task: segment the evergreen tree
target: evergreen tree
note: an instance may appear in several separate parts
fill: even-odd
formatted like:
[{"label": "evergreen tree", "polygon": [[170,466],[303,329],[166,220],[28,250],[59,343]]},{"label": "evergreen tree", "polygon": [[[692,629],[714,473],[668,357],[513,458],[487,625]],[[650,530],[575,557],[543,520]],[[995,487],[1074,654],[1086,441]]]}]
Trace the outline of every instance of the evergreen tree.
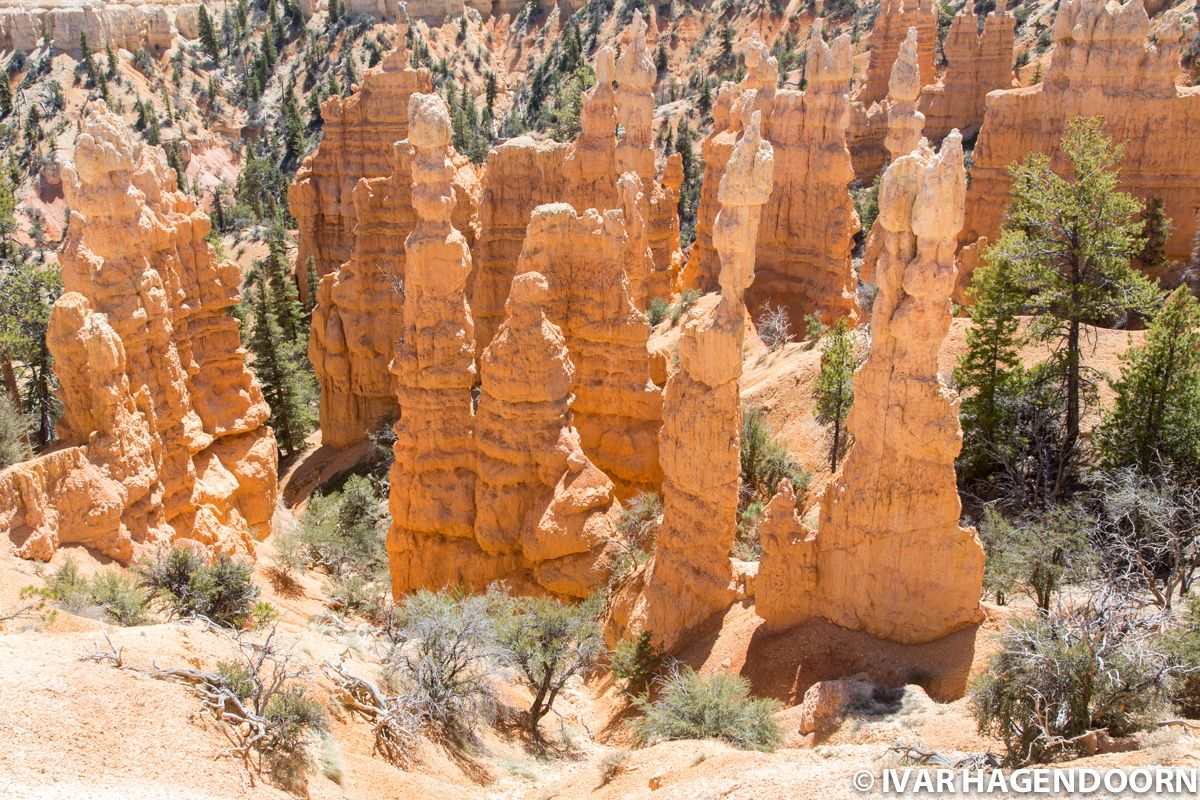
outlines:
[{"label": "evergreen tree", "polygon": [[273,299],[273,311],[280,327],[289,340],[294,341],[306,347],[308,336],[304,309],[300,302],[296,283],[289,271],[286,250],[286,232],[282,224],[273,224],[267,232],[268,254],[265,264],[265,275],[267,284]]},{"label": "evergreen tree", "polygon": [[29,419],[11,397],[4,393],[0,393],[0,470],[30,457],[28,438]]},{"label": "evergreen tree", "polygon": [[106,47],[107,77],[116,77],[118,70],[118,64],[117,57],[110,43]]},{"label": "evergreen tree", "polygon": [[61,276],[57,265],[11,257],[0,261],[0,358],[7,373],[13,363],[22,365],[24,373],[24,407],[36,424],[35,439],[40,448],[52,440],[54,423],[58,410],[54,392],[55,384],[50,353],[45,339],[52,305],[62,291]]},{"label": "evergreen tree", "polygon": [[1146,269],[1154,271],[1162,269],[1167,263],[1165,248],[1170,235],[1172,226],[1171,221],[1165,214],[1162,198],[1152,198],[1147,203],[1143,217],[1144,221],[1144,239],[1145,243],[1139,258],[1140,262]]},{"label": "evergreen tree", "polygon": [[211,18],[202,2],[199,9],[199,37],[203,49],[214,62],[219,61],[220,49],[216,33]]},{"label": "evergreen tree", "polygon": [[995,464],[995,452],[1011,431],[1012,404],[1007,401],[1018,384],[1021,371],[1017,338],[1019,326],[1020,299],[1013,283],[1013,264],[1000,258],[991,264],[990,251],[985,256],[985,264],[974,272],[970,291],[974,304],[971,309],[971,325],[966,334],[966,350],[960,357],[954,373],[955,381],[964,391],[960,411],[963,432],[963,447],[960,462],[965,476],[978,477],[991,471]]},{"label": "evergreen tree", "polygon": [[85,32],[81,32],[79,40],[80,42],[80,63],[84,66],[85,72],[89,80],[94,83],[95,79],[95,70],[92,61],[92,51]]},{"label": "evergreen tree", "polygon": [[836,471],[838,463],[848,445],[845,423],[853,401],[853,376],[856,366],[851,335],[845,319],[839,319],[826,335],[823,343],[820,374],[814,388],[815,416],[819,423],[829,426],[831,472]]},{"label": "evergreen tree", "polygon": [[1200,304],[1186,287],[1179,287],[1169,297],[1150,325],[1144,345],[1124,354],[1120,378],[1112,384],[1116,394],[1115,403],[1096,432],[1097,444],[1105,466],[1111,468],[1135,466],[1145,475],[1161,466],[1173,469],[1177,474],[1197,478],[1200,474]]},{"label": "evergreen tree", "polygon": [[1060,147],[1070,163],[1069,179],[1052,172],[1049,157],[1037,153],[1011,168],[1014,180],[1005,228],[989,255],[991,263],[1008,262],[1015,291],[1023,295],[1023,312],[1037,317],[1031,329],[1032,340],[1050,344],[1066,389],[1064,435],[1060,462],[1065,463],[1072,455],[1079,437],[1083,390],[1082,369],[1083,325],[1116,322],[1130,312],[1149,312],[1160,295],[1155,285],[1130,264],[1144,247],[1139,201],[1118,189],[1118,166],[1123,150],[1103,134],[1103,117],[1071,119]]},{"label": "evergreen tree", "polygon": [[316,393],[312,378],[306,368],[306,359],[300,342],[285,333],[275,312],[277,304],[272,294],[269,281],[259,280],[255,294],[254,315],[249,345],[254,356],[253,367],[271,411],[269,422],[274,430],[278,447],[285,456],[297,452],[316,425],[311,403]]},{"label": "evergreen tree", "polygon": [[289,164],[298,165],[304,155],[306,148],[306,127],[293,91],[290,86],[283,96],[283,105],[280,123],[282,128],[280,132],[285,144],[285,157]]},{"label": "evergreen tree", "polygon": [[314,258],[310,253],[306,259],[305,272],[307,284],[307,301],[305,309],[310,315],[317,302],[317,295],[320,279],[317,272]]},{"label": "evergreen tree", "polygon": [[329,23],[331,26],[336,24],[342,15],[342,8],[340,0],[329,0],[328,19]]},{"label": "evergreen tree", "polygon": [[486,106],[489,113],[494,113],[494,106],[498,91],[498,86],[496,77],[494,73],[488,71],[486,84],[485,95]]},{"label": "evergreen tree", "polygon": [[13,112],[13,97],[6,71],[0,77],[0,120],[7,117]]},{"label": "evergreen tree", "polygon": [[308,97],[308,106],[309,120],[308,125],[310,128],[317,129],[323,127],[323,118],[321,110],[321,94],[319,84],[313,88]]}]

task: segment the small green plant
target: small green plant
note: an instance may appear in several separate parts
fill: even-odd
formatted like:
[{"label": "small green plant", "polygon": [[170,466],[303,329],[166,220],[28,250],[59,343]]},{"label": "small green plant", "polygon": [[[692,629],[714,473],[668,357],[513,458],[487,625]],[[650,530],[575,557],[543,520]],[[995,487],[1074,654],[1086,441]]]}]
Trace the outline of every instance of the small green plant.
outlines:
[{"label": "small green plant", "polygon": [[628,750],[612,750],[604,756],[599,764],[600,786],[606,786],[618,776],[627,770],[630,755]]},{"label": "small green plant", "polygon": [[122,571],[103,571],[89,578],[80,574],[77,562],[68,556],[62,567],[47,578],[46,587],[29,590],[28,594],[46,598],[65,610],[79,614],[93,609],[102,612],[107,620],[123,626],[135,626],[147,624],[151,621],[149,613],[150,597],[135,578]]},{"label": "small green plant", "polygon": [[809,485],[811,478],[801,465],[792,458],[785,445],[769,427],[766,412],[758,407],[752,406],[743,410],[743,422],[740,449],[740,463],[741,491],[746,502],[756,500],[769,501],[774,495],[781,480],[789,479],[798,495],[804,492]]},{"label": "small green plant", "polygon": [[348,479],[340,491],[314,496],[303,514],[299,531],[282,536],[278,546],[281,562],[290,569],[314,567],[322,569],[339,580],[353,575],[372,580],[381,577],[386,570],[387,559],[384,543],[387,526],[387,512],[370,479],[356,475]]},{"label": "small green plant", "polygon": [[645,716],[637,724],[637,730],[644,740],[718,739],[743,749],[770,751],[776,749],[783,741],[783,730],[774,716],[781,703],[772,699],[751,697],[749,683],[744,677],[728,673],[719,673],[706,677],[686,667],[674,671],[660,681],[661,690],[657,699],[652,703],[645,699],[634,700]]},{"label": "small green plant", "polygon": [[751,502],[739,513],[734,545],[732,549],[732,556],[739,560],[753,562],[760,561],[763,553],[758,527],[763,512],[766,506],[764,502],[757,500]]},{"label": "small green plant", "polygon": [[672,326],[678,323],[683,316],[692,308],[701,297],[703,293],[699,290],[692,289],[684,291],[681,295],[680,299],[670,307],[669,316]]},{"label": "small green plant", "polygon": [[646,312],[647,317],[651,326],[654,327],[666,319],[671,310],[671,305],[665,298],[659,297],[655,297],[651,302]]},{"label": "small green plant", "polygon": [[219,625],[241,627],[250,621],[259,591],[251,580],[252,570],[250,564],[223,553],[217,555],[210,561],[193,549],[183,545],[158,551],[155,557],[142,562],[138,569],[144,587],[152,597],[166,606],[173,615],[181,617],[204,617]]},{"label": "small green plant", "polygon": [[666,653],[654,643],[652,633],[648,631],[642,631],[636,638],[621,640],[610,655],[610,668],[613,675],[622,682],[622,694],[629,699],[646,695],[649,691],[652,683],[659,675],[667,661]]}]

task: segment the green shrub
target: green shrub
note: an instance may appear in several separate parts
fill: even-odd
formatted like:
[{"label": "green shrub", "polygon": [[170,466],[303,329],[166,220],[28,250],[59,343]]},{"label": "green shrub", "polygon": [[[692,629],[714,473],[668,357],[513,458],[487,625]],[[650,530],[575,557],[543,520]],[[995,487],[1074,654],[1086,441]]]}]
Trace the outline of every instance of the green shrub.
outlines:
[{"label": "green shrub", "polygon": [[662,682],[659,697],[652,704],[647,700],[634,700],[645,716],[637,725],[638,732],[645,740],[719,739],[744,749],[767,751],[777,748],[783,742],[783,730],[774,716],[781,703],[772,699],[750,697],[750,685],[745,678],[729,673],[719,673],[707,678],[687,667],[669,674]]},{"label": "green shrub", "polygon": [[739,513],[734,545],[732,551],[733,557],[742,561],[755,562],[761,560],[763,552],[758,528],[761,517],[766,505],[763,501],[756,500],[751,502]]},{"label": "green shrub", "polygon": [[290,567],[320,567],[333,576],[357,575],[372,579],[380,577],[386,572],[387,558],[384,544],[388,520],[386,506],[378,496],[370,479],[355,475],[347,480],[341,491],[312,497],[303,515],[300,528],[293,541],[281,542],[281,556]]},{"label": "green shrub", "polygon": [[786,447],[775,435],[768,425],[766,411],[757,407],[749,407],[743,411],[743,421],[740,448],[740,468],[741,490],[745,504],[754,500],[769,501],[774,495],[781,480],[786,478],[790,480],[798,497],[806,491],[812,477],[792,458]]},{"label": "green shrub", "polygon": [[0,392],[0,470],[30,457],[28,435],[31,429],[30,419],[5,392]]},{"label": "green shrub", "polygon": [[610,655],[610,669],[614,676],[622,682],[622,694],[631,699],[648,694],[651,684],[659,675],[666,661],[667,655],[654,642],[651,632],[643,631],[635,638],[620,641]]},{"label": "green shrub", "polygon": [[312,763],[307,744],[311,738],[328,730],[328,720],[323,706],[308,695],[306,687],[293,684],[274,694],[267,703],[264,716],[268,722],[269,737],[263,749],[273,778],[284,786],[303,785],[304,773]]},{"label": "green shrub", "polygon": [[1191,719],[1200,718],[1200,598],[1192,596],[1187,599],[1185,609],[1180,618],[1164,637],[1165,650],[1173,662],[1174,675],[1168,687],[1169,698],[1178,712]]},{"label": "green shrub", "polygon": [[666,319],[671,310],[671,305],[665,298],[659,297],[655,297],[651,302],[646,312],[647,317],[651,326],[656,326]]},{"label": "green shrub", "polygon": [[160,550],[154,558],[143,562],[138,569],[143,585],[152,597],[165,604],[173,615],[181,617],[204,617],[217,624],[240,627],[250,621],[259,591],[251,580],[252,568],[249,563],[222,553],[208,561],[197,551],[184,545]]},{"label": "green shrub", "polygon": [[684,291],[681,295],[679,300],[670,307],[669,315],[672,325],[677,324],[680,320],[696,303],[702,296],[702,292],[694,289]]},{"label": "green shrub", "polygon": [[1019,620],[1000,638],[1001,650],[992,657],[986,673],[971,688],[971,704],[980,732],[996,736],[1004,743],[1011,766],[1045,762],[1086,751],[1081,739],[1091,731],[1102,730],[1113,736],[1127,735],[1145,727],[1152,712],[1159,708],[1170,673],[1169,661],[1157,650],[1148,621],[1130,606],[1103,596]]},{"label": "green shrub", "polygon": [[73,613],[83,613],[92,609],[101,610],[107,620],[123,626],[137,626],[149,623],[149,595],[138,583],[136,579],[122,571],[105,571],[88,578],[79,573],[77,562],[69,556],[62,566],[48,578],[45,589],[36,590],[35,594],[51,599],[62,608]]},{"label": "green shrub", "polygon": [[980,526],[980,534],[985,547],[985,590],[993,593],[1001,604],[1007,602],[1008,596],[1016,592],[1026,593],[1042,611],[1048,609],[1053,597],[1064,583],[1080,580],[1086,575],[1094,561],[1094,555],[1086,536],[1087,515],[1081,508],[1074,506],[1056,506],[1040,514],[1013,522],[991,507],[986,507]]}]

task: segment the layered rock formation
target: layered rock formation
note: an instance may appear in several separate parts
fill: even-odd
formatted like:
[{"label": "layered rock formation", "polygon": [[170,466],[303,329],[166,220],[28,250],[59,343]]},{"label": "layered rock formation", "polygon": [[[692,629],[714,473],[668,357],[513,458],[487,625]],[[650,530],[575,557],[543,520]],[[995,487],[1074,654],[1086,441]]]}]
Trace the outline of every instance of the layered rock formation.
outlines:
[{"label": "layered rock formation", "polygon": [[409,97],[409,141],[413,149],[411,201],[418,220],[406,239],[404,322],[402,338],[391,368],[396,380],[401,415],[395,426],[394,462],[391,469],[389,503],[392,519],[387,541],[393,589],[398,596],[420,587],[450,584],[478,585],[477,576],[482,575],[484,586],[502,569],[481,559],[474,539],[475,495],[475,464],[472,390],[476,376],[474,328],[465,292],[473,261],[465,236],[451,224],[454,195],[451,181],[454,171],[448,155],[451,135],[450,117],[443,101],[435,95],[418,93]]},{"label": "layered rock formation", "polygon": [[979,621],[984,554],[974,530],[959,528],[960,505],[953,466],[961,446],[956,397],[939,381],[937,355],[951,323],[951,294],[955,281],[954,240],[962,224],[965,186],[961,137],[952,131],[936,155],[925,146],[896,160],[885,173],[880,186],[878,292],[872,311],[872,341],[868,359],[854,377],[855,400],[846,424],[854,442],[838,476],[822,497],[819,529],[814,533],[797,518],[791,486],[785,484],[764,513],[760,529],[764,552],[756,585],[756,609],[771,629],[783,629],[816,617],[900,643],[927,642]]},{"label": "layered rock formation", "polygon": [[244,362],[237,325],[226,309],[237,303],[241,273],[233,263],[218,264],[205,238],[211,226],[192,198],[176,190],[176,177],[161,149],[147,146],[104,108],[92,108],[77,143],[74,165],[65,166],[64,187],[71,212],[70,232],[61,254],[65,292],[54,305],[46,341],[54,356],[64,410],[59,427],[64,449],[0,472],[0,520],[21,556],[48,559],[61,543],[84,544],[126,564],[145,547],[186,539],[226,551],[253,551],[253,540],[269,534],[276,489],[276,451],[262,394]]},{"label": "layered rock formation", "polygon": [[921,89],[919,65],[918,30],[911,27],[898,51],[888,82],[888,95],[882,103],[873,103],[868,107],[856,102],[851,106],[851,121],[848,137],[855,177],[864,184],[874,179],[889,161],[912,150],[920,140],[924,121],[923,115],[916,108]]},{"label": "layered rock formation", "polygon": [[635,13],[628,32],[632,37],[617,63],[616,120],[624,132],[616,147],[615,155],[618,173],[634,172],[648,181],[655,176],[653,134],[653,113],[655,102],[653,91],[657,72],[646,41],[646,25],[639,10]]},{"label": "layered rock formation", "polygon": [[717,195],[722,207],[713,228],[714,243],[722,259],[720,300],[710,317],[691,316],[678,344],[679,368],[669,379],[664,395],[664,423],[660,436],[664,513],[653,562],[646,574],[644,592],[630,604],[618,603],[613,612],[626,618],[617,622],[634,634],[647,629],[668,648],[677,643],[685,633],[730,605],[736,595],[730,553],[734,538],[739,485],[740,381],[745,318],[744,293],[754,279],[754,253],[761,211],[771,195],[774,163],[771,145],[760,136],[761,111],[752,113],[726,168]]},{"label": "layered rock formation", "polygon": [[585,457],[571,422],[571,387],[574,375],[562,331],[547,320],[541,308],[551,299],[545,277],[525,274],[514,280],[507,305],[509,317],[482,356],[478,415],[474,414],[475,356],[474,326],[465,295],[472,257],[465,237],[452,225],[453,194],[449,112],[437,95],[416,94],[410,99],[412,202],[418,219],[406,242],[405,334],[392,365],[401,412],[396,431],[389,503],[393,520],[387,543],[394,594],[399,596],[419,588],[455,585],[476,591],[504,578],[520,589],[538,588],[558,595],[583,597],[603,579],[602,568],[616,537],[617,506],[612,482]]},{"label": "layered rock formation", "polygon": [[991,90],[1011,88],[1013,83],[1014,38],[1016,18],[1006,11],[1004,0],[1000,0],[996,9],[984,18],[982,31],[978,31],[977,18],[971,7],[964,6],[955,17],[942,47],[947,64],[940,80],[935,84],[924,86],[921,91],[920,108],[925,116],[925,135],[934,143],[940,142],[951,130],[958,129],[968,140],[978,133],[984,118],[986,96]]},{"label": "layered rock formation", "polygon": [[572,389],[576,372],[562,331],[545,317],[542,308],[554,301],[546,278],[534,272],[515,277],[507,304],[508,316],[481,359],[482,387],[476,419],[477,465],[475,538],[482,550],[503,564],[515,562],[530,570],[535,585],[556,595],[584,598],[601,582],[601,566],[611,559],[617,540],[616,526],[619,512],[612,481],[584,455],[579,434],[572,426]]},{"label": "layered rock formation", "polygon": [[34,51],[45,35],[49,35],[53,49],[79,55],[81,34],[86,36],[91,48],[103,50],[107,46],[135,51],[144,46],[159,53],[168,50],[179,36],[194,40],[198,35],[198,3],[181,0],[146,0],[142,2],[104,2],[100,0],[80,0],[67,4],[34,1],[0,5],[0,50]]},{"label": "layered rock formation", "polygon": [[809,42],[806,73],[809,82],[804,93],[785,89],[776,94],[766,134],[774,148],[775,176],[771,197],[763,210],[757,243],[754,284],[747,290],[746,305],[754,315],[767,303],[786,309],[795,327],[809,314],[816,314],[829,324],[838,318],[857,315],[856,286],[851,255],[853,238],[859,227],[848,185],[854,176],[846,140],[849,104],[847,90],[851,69],[851,43],[845,34],[829,45],[815,35]]},{"label": "layered rock formation", "polygon": [[[1200,134],[1200,87],[1180,87],[1175,84],[1180,71],[1180,25],[1177,15],[1167,20],[1153,44],[1148,39],[1151,24],[1140,0],[1106,6],[1102,0],[1063,0],[1054,26],[1055,45],[1043,83],[1031,87],[991,92],[974,156],[966,221],[960,240],[965,245],[983,236],[996,239],[1012,183],[1007,166],[1035,152],[1053,154],[1052,167],[1065,168],[1058,146],[1068,120],[1080,116],[1104,115],[1108,135],[1125,146],[1120,167],[1120,188],[1145,200],[1160,199],[1173,227],[1165,248],[1168,258],[1186,262],[1196,234],[1196,209],[1200,207],[1200,160],[1191,157],[1187,150]],[[1175,263],[1161,276],[1170,281],[1179,279],[1180,267]]]},{"label": "layered rock formation", "polygon": [[[408,69],[404,45],[386,56],[379,70],[368,72],[362,88],[344,101],[333,98],[327,101],[326,136],[319,150],[307,159],[288,195],[300,228],[298,267],[303,268],[311,254],[318,274],[328,271],[320,281],[310,332],[309,357],[321,388],[320,412],[323,444],[345,447],[362,440],[367,433],[399,415],[392,377],[388,370],[402,323],[405,264],[404,240],[415,224],[411,195],[411,147],[403,139],[407,134],[407,115],[396,113],[395,106],[405,107],[413,91],[429,87],[429,71]],[[467,158],[453,154],[454,223],[471,241],[471,219],[478,205],[478,180]],[[339,261],[348,246],[348,258]]]},{"label": "layered rock formation", "polygon": [[891,71],[910,28],[918,30],[917,62],[922,86],[934,83],[936,79],[934,55],[937,42],[937,9],[933,0],[882,0],[870,37],[870,55],[864,83],[853,100],[868,109],[873,103],[883,101],[888,93]]},{"label": "layered rock formation", "polygon": [[628,275],[646,256],[629,237],[620,211],[601,213],[591,209],[579,215],[569,204],[540,205],[532,214],[519,264],[520,271],[541,273],[548,284],[548,293],[541,305],[546,317],[561,329],[574,366],[574,420],[585,453],[619,485],[622,498],[657,489],[661,481],[657,436],[662,423],[662,395],[650,378],[648,347],[650,327],[645,315],[634,306]]}]

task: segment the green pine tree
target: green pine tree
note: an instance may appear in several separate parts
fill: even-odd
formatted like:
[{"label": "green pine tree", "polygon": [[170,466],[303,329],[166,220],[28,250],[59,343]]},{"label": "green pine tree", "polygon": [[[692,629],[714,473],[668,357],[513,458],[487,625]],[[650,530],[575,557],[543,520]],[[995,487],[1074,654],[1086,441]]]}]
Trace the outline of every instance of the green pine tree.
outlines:
[{"label": "green pine tree", "polygon": [[1096,432],[1095,438],[1105,466],[1111,468],[1135,466],[1145,475],[1161,467],[1171,468],[1181,475],[1200,476],[1200,304],[1187,287],[1179,287],[1170,295],[1150,326],[1144,344],[1124,354],[1120,378],[1112,383],[1117,399]]},{"label": "green pine tree", "polygon": [[13,112],[13,98],[10,84],[8,80],[7,73],[5,73],[0,81],[0,120],[7,117]]},{"label": "green pine tree", "polygon": [[1037,318],[1030,330],[1032,340],[1052,345],[1065,388],[1066,402],[1061,464],[1070,459],[1078,442],[1084,386],[1082,375],[1083,325],[1113,323],[1131,312],[1151,312],[1160,297],[1157,287],[1131,264],[1143,248],[1140,202],[1118,189],[1118,166],[1124,151],[1103,133],[1103,117],[1071,119],[1061,145],[1073,177],[1063,178],[1052,171],[1048,155],[1036,154],[1011,168],[1014,180],[1003,233],[989,253],[992,264],[1006,260],[1012,267],[1012,284],[1023,296],[1023,312]]},{"label": "green pine tree", "polygon": [[851,335],[845,319],[840,319],[829,330],[822,345],[821,367],[817,382],[814,388],[815,415],[818,422],[829,427],[831,472],[835,470],[849,443],[845,425],[853,400],[853,376],[856,365]]},{"label": "green pine tree", "polygon": [[317,295],[320,278],[317,273],[314,257],[310,253],[306,260],[305,271],[307,286],[307,301],[305,310],[310,313],[315,306],[317,301]]},{"label": "green pine tree", "polygon": [[293,91],[290,86],[283,95],[282,113],[280,121],[281,127],[281,134],[285,144],[285,157],[289,164],[298,165],[305,153],[306,147],[306,127]]},{"label": "green pine tree", "polygon": [[289,340],[306,347],[308,336],[305,311],[300,301],[296,283],[289,271],[286,250],[286,231],[280,223],[271,226],[267,233],[268,255],[264,265],[266,281],[274,303],[273,310],[276,320]]},{"label": "green pine tree", "polygon": [[1013,263],[1001,257],[993,260],[990,251],[984,255],[985,264],[974,272],[970,291],[974,304],[971,309],[971,325],[966,334],[966,349],[956,365],[954,377],[963,394],[960,412],[963,431],[963,447],[960,459],[964,474],[973,477],[989,473],[993,467],[996,448],[1001,446],[1011,428],[1011,404],[1005,401],[1017,387],[1022,369],[1018,354],[1019,315],[1021,303],[1017,288],[1013,283]]},{"label": "green pine tree", "polygon": [[271,412],[269,422],[274,430],[278,447],[283,455],[290,455],[302,448],[304,440],[316,425],[312,407],[316,392],[312,377],[306,368],[307,360],[300,342],[286,334],[275,312],[276,303],[269,281],[259,280],[255,294],[254,315],[249,345],[254,356],[253,367]]},{"label": "green pine tree", "polygon": [[199,10],[199,36],[202,47],[206,54],[215,62],[219,61],[220,49],[215,29],[203,2]]}]

